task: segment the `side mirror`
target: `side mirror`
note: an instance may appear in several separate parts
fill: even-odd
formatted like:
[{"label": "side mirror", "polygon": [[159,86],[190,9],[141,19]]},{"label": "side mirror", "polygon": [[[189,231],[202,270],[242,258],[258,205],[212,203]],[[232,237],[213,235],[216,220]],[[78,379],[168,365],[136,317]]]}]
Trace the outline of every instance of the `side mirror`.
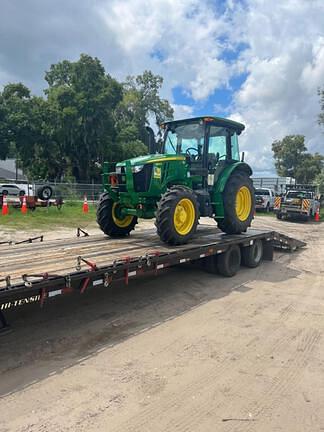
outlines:
[{"label": "side mirror", "polygon": [[244,162],[245,152],[243,151],[241,155],[241,162]]},{"label": "side mirror", "polygon": [[156,152],[156,144],[154,132],[152,128],[148,126],[145,127],[145,128],[147,132],[148,136],[148,144],[149,154],[155,154]]}]

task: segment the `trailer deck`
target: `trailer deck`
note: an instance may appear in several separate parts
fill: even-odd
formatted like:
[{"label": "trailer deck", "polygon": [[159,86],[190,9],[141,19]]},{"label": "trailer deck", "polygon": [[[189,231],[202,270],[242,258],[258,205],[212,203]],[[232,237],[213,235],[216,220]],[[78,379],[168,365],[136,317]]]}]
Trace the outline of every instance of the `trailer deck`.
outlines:
[{"label": "trailer deck", "polygon": [[161,242],[154,229],[137,230],[125,239],[112,239],[101,235],[80,237],[69,239],[44,241],[28,244],[0,244],[0,258],[3,263],[0,276],[0,327],[6,327],[4,312],[9,309],[33,302],[39,302],[42,306],[46,300],[57,295],[78,291],[82,294],[88,289],[102,285],[106,287],[118,280],[123,280],[127,285],[130,278],[134,278],[148,272],[156,274],[162,269],[171,266],[203,259],[207,257],[223,253],[233,244],[237,244],[241,247],[251,246],[256,239],[262,239],[264,246],[264,254],[263,259],[272,259],[272,247],[293,250],[306,244],[273,231],[249,229],[246,233],[238,235],[227,235],[220,232],[216,227],[208,225],[200,225],[196,235],[191,243],[181,246],[167,246]]}]

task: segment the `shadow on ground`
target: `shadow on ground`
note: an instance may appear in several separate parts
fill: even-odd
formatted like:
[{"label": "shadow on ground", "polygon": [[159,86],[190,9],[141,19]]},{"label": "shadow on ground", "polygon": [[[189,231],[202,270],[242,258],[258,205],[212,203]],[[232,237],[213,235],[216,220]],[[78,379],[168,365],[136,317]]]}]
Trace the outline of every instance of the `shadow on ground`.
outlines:
[{"label": "shadow on ground", "polygon": [[95,288],[82,295],[75,294],[56,298],[49,302],[41,310],[37,304],[30,304],[9,312],[6,316],[13,326],[13,332],[0,338],[0,396],[16,391],[85,360],[99,351],[115,345],[129,338],[198,307],[207,302],[228,296],[235,291],[244,295],[251,289],[249,285],[250,281],[276,283],[297,277],[299,272],[288,268],[285,263],[281,264],[277,262],[265,262],[257,269],[242,269],[234,278],[224,278],[220,276],[206,273],[199,269],[184,267],[173,268],[163,272],[156,277],[148,276],[132,281],[128,286],[116,285],[110,288]]}]

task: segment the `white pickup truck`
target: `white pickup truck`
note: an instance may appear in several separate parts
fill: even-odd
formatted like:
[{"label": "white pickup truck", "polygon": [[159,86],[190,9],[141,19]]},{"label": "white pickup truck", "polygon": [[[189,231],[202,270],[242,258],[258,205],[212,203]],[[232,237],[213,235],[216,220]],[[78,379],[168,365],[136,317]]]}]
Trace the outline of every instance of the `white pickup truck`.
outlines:
[{"label": "white pickup truck", "polygon": [[274,206],[274,202],[275,194],[273,190],[272,189],[264,188],[257,188],[259,189],[255,189],[255,197],[256,209],[268,211],[266,212],[273,210]]}]

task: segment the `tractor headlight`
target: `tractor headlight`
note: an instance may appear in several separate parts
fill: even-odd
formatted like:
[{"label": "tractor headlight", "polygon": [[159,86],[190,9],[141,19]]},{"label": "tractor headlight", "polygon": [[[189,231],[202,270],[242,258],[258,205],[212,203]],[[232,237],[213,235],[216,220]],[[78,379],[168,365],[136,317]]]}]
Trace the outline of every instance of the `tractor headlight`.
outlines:
[{"label": "tractor headlight", "polygon": [[141,171],[144,167],[144,165],[136,165],[138,166],[133,166],[132,168],[132,172],[135,173],[137,173]]},{"label": "tractor headlight", "polygon": [[116,166],[115,172],[118,174],[121,174],[122,170],[122,167],[120,166]]}]

